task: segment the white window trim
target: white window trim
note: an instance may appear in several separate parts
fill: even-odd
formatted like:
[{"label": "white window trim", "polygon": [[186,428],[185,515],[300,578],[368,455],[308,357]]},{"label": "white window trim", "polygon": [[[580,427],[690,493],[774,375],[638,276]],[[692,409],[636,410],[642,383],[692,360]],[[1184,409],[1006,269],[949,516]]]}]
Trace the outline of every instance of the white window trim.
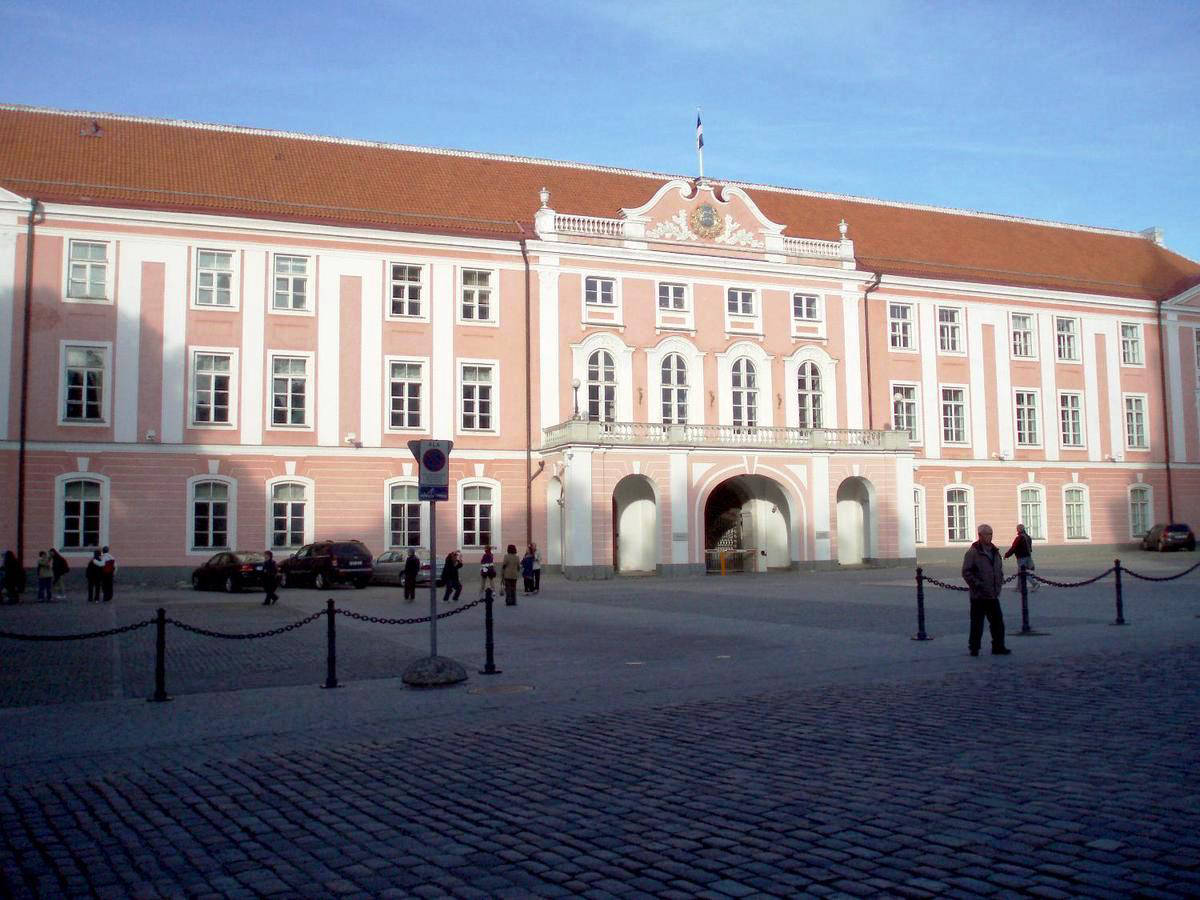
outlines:
[{"label": "white window trim", "polygon": [[[1039,318],[1036,312],[1017,311],[1008,313],[1008,350],[1010,359],[1016,361],[1037,361],[1039,357]],[[1015,354],[1013,350],[1013,336],[1014,328],[1012,318],[1015,315],[1027,316],[1030,320],[1031,341],[1031,354],[1026,356]]]},{"label": "white window trim", "polygon": [[[975,515],[974,490],[971,486],[959,483],[945,485],[943,492],[943,501],[941,511],[945,544],[949,546],[960,546],[972,544],[977,538]],[[962,490],[966,492],[967,504],[967,536],[965,540],[951,539],[949,533],[949,519],[947,513],[948,493],[953,490]]]},{"label": "white window trim", "polygon": [[[654,282],[653,302],[656,315],[655,326],[657,330],[678,330],[695,331],[694,304],[693,285],[687,281],[678,281],[667,278],[661,278]],[[685,308],[681,310],[663,310],[658,303],[659,287],[664,284],[675,285],[681,285],[684,289],[684,296]],[[663,319],[665,315],[685,318],[685,324],[669,323],[664,323]]]},{"label": "white window trim", "polygon": [[[822,292],[799,289],[788,290],[787,299],[789,308],[788,313],[791,324],[791,336],[795,338],[800,337],[826,337],[826,297]],[[795,313],[795,300],[796,296],[812,297],[816,298],[816,305],[817,317],[812,319],[804,318],[796,318]]]},{"label": "white window trim", "polygon": [[[1061,495],[1063,519],[1063,535],[1064,541],[1084,543],[1091,540],[1092,529],[1090,491],[1086,485],[1076,482],[1071,482],[1063,485]],[[1071,490],[1080,490],[1083,494],[1083,521],[1084,537],[1073,538],[1068,535],[1067,492]]]},{"label": "white window trim", "polygon": [[302,546],[314,543],[316,530],[315,525],[316,510],[315,497],[315,482],[310,478],[303,476],[286,474],[268,479],[265,485],[265,518],[264,547],[275,552],[292,554],[296,551],[290,548],[276,548],[272,546],[273,534],[273,526],[272,491],[275,486],[284,483],[296,483],[304,486],[305,518]]},{"label": "white window trim", "polygon": [[917,382],[898,380],[889,381],[888,403],[889,415],[889,425],[895,429],[894,412],[895,394],[898,387],[914,388],[916,438],[909,441],[911,446],[918,446],[923,444],[924,440],[923,427],[924,423],[923,417],[921,385]]},{"label": "white window trim", "polygon": [[[972,442],[971,394],[969,384],[939,383],[938,388],[938,415],[940,442],[943,446],[960,447],[969,447]],[[946,439],[944,424],[943,408],[944,400],[942,393],[943,389],[954,389],[963,391],[963,418],[964,424],[962,441],[951,441]]]},{"label": "white window trim", "polygon": [[[1139,369],[1144,369],[1146,365],[1147,351],[1145,339],[1145,332],[1143,323],[1134,321],[1124,320],[1118,322],[1117,339],[1118,360],[1120,368]],[[1141,361],[1136,363],[1125,363],[1124,355],[1122,326],[1134,326],[1138,332],[1137,339]]]},{"label": "white window trim", "polygon": [[[1053,315],[1052,319],[1053,335],[1053,343],[1055,362],[1074,365],[1082,365],[1083,353],[1083,338],[1082,320],[1076,316],[1067,316]],[[1058,334],[1057,323],[1061,320],[1069,320],[1075,323],[1074,333],[1076,354],[1075,358],[1061,358],[1058,353]],[[1119,354],[1119,345],[1117,349]]]},{"label": "white window trim", "polygon": [[[1143,453],[1149,452],[1152,448],[1150,413],[1148,394],[1139,392],[1122,392],[1121,416],[1125,450]],[[1145,441],[1144,445],[1131,445],[1129,441],[1130,436],[1126,418],[1126,399],[1141,399]]]},{"label": "white window trim", "polygon": [[[1154,503],[1154,493],[1153,486],[1144,482],[1137,482],[1127,485],[1126,489],[1127,497],[1126,511],[1130,537],[1132,539],[1141,539],[1156,523],[1156,519]],[[1147,532],[1134,532],[1132,513],[1132,492],[1143,488],[1147,493]]]},{"label": "white window trim", "polygon": [[[455,434],[466,436],[474,435],[495,436],[500,433],[501,413],[501,362],[496,359],[457,357],[455,361],[456,405]],[[491,411],[492,427],[488,429],[463,429],[462,424],[463,402],[463,367],[468,366],[490,366],[493,371]]]},{"label": "white window trim", "polygon": [[[266,303],[266,312],[270,315],[308,317],[316,317],[318,276],[317,269],[317,257],[313,252],[271,251],[267,273],[268,281]],[[281,309],[275,307],[275,280],[276,276],[275,263],[278,256],[301,257],[309,261],[306,276],[307,281],[306,300],[307,306],[302,309]]]},{"label": "white window trim", "polygon": [[[264,428],[269,431],[294,432],[315,431],[316,372],[315,359],[315,352],[277,349],[268,349],[265,354],[264,403],[265,407]],[[273,423],[273,362],[276,357],[301,357],[306,359],[306,404],[304,425],[278,425]]]},{"label": "white window trim", "polygon": [[[188,358],[188,403],[187,420],[189,429],[226,431],[238,429],[238,402],[240,394],[239,376],[240,372],[239,352],[238,348],[190,346]],[[196,405],[196,356],[202,353],[229,355],[230,359],[229,423],[197,423],[194,418]]]},{"label": "white window trim", "polygon": [[[887,325],[885,333],[889,352],[911,354],[919,354],[920,347],[919,309],[916,303],[908,300],[885,300],[887,311]],[[893,319],[890,308],[894,305],[905,306],[910,310],[910,317],[906,320],[910,327],[909,331],[910,347],[896,347],[891,344],[891,326]]]},{"label": "white window trim", "polygon": [[[581,323],[604,326],[624,326],[622,280],[618,275],[594,271],[589,271],[582,274],[580,284]],[[586,285],[589,278],[613,281],[613,305],[593,304],[588,303]],[[592,315],[592,310],[599,311],[604,311],[610,314],[610,318],[596,317]]]},{"label": "white window trim", "polygon": [[98,548],[110,545],[109,526],[111,486],[109,477],[98,473],[77,471],[57,475],[55,479],[54,544],[65,558],[92,559],[92,548],[82,549],[67,549],[62,547],[63,530],[65,525],[64,507],[65,499],[65,487],[68,482],[87,480],[100,484],[100,523]]},{"label": "white window trim", "polygon": [[456,524],[457,546],[469,551],[482,550],[482,545],[466,545],[464,541],[463,518],[464,494],[465,488],[473,486],[482,486],[490,488],[492,492],[492,546],[495,548],[504,546],[500,536],[502,528],[501,511],[501,484],[497,480],[481,476],[474,476],[457,481],[455,489],[457,498],[456,507]]},{"label": "white window trim", "polygon": [[[500,324],[500,277],[501,269],[491,265],[460,264],[455,266],[455,285],[454,304],[456,324],[489,328],[498,328]],[[463,274],[467,270],[490,273],[489,283],[491,293],[489,299],[490,319],[484,320],[462,318]]]},{"label": "white window trim", "polygon": [[668,355],[674,353],[683,357],[688,369],[688,393],[687,412],[689,425],[705,425],[705,405],[704,358],[706,354],[685,338],[678,336],[668,336],[646,351],[647,365],[646,421],[658,423],[662,422],[661,401],[662,378],[661,373],[662,360]]},{"label": "white window trim", "polygon": [[914,504],[919,506],[920,516],[919,528],[914,521],[914,542],[919,545],[924,545],[928,543],[928,522],[925,487],[918,484],[913,484],[914,495],[913,500]]},{"label": "white window trim", "polygon": [[[430,401],[430,357],[389,355],[384,357],[382,395],[382,424],[385,433],[402,434],[429,433]],[[421,367],[420,380],[423,388],[420,411],[420,423],[418,427],[394,427],[391,423],[390,371],[393,363],[415,364]]]},{"label": "white window trim", "polygon": [[787,388],[784,403],[785,412],[784,421],[787,427],[799,428],[798,392],[797,385],[799,367],[806,362],[815,363],[819,369],[822,387],[823,403],[822,414],[823,422],[822,429],[838,429],[838,409],[837,360],[832,357],[822,348],[809,345],[800,348],[784,360],[784,382]]},{"label": "white window trim", "polygon": [[[91,305],[115,305],[116,300],[115,293],[118,245],[115,240],[96,237],[77,236],[65,238],[63,248],[62,284],[61,295],[64,303]],[[70,244],[77,241],[83,243],[106,244],[105,298],[101,299],[69,297],[70,283]]]},{"label": "white window trim", "polygon": [[[431,319],[431,263],[427,260],[396,256],[385,259],[383,277],[383,300],[384,320],[403,323],[429,323]],[[393,264],[420,267],[421,314],[417,316],[393,314],[391,310],[392,299],[391,292],[392,283],[391,268]]]},{"label": "white window trim", "polygon": [[[571,378],[580,381],[580,416],[586,418],[587,411],[587,360],[597,350],[606,350],[613,356],[616,380],[614,422],[635,422],[633,398],[634,393],[632,359],[634,350],[614,334],[606,332],[595,332],[579,343],[571,346]],[[641,421],[650,421],[649,416]],[[574,404],[574,393],[570,400]]]},{"label": "white window trim", "polygon": [[[1056,410],[1059,444],[1061,449],[1071,451],[1087,450],[1087,434],[1088,430],[1087,415],[1087,409],[1084,399],[1084,392],[1080,390],[1058,390],[1057,395]],[[1072,395],[1079,398],[1080,431],[1081,443],[1077,444],[1067,444],[1063,441],[1062,414],[1061,398],[1066,395]]]},{"label": "white window trim", "polygon": [[[1040,388],[1013,386],[1012,391],[1011,403],[1013,430],[1013,447],[1022,450],[1035,450],[1045,447],[1045,422],[1044,407]],[[1034,443],[1020,443],[1019,436],[1017,405],[1017,393],[1031,393],[1035,395],[1036,401],[1036,422],[1038,430],[1038,441]]]},{"label": "white window trim", "polygon": [[772,378],[774,359],[761,345],[747,341],[737,341],[722,353],[716,354],[718,382],[718,424],[733,427],[732,380],[733,365],[739,359],[745,357],[753,362],[758,385],[756,410],[758,419],[756,427],[772,427],[775,422],[777,401]]},{"label": "white window trim", "polygon": [[[198,245],[191,248],[191,280],[190,307],[195,310],[225,312],[236,312],[240,310],[242,289],[241,274],[241,262],[242,252],[225,247],[209,245]],[[231,270],[230,306],[198,303],[199,279],[199,252],[229,253],[231,257]],[[273,297],[273,280],[272,282],[272,299]]]},{"label": "white window trim", "polygon": [[[958,357],[965,357],[967,353],[968,332],[967,327],[967,312],[965,307],[938,303],[935,307],[935,337],[938,355]],[[958,319],[957,323],[960,349],[956,350],[946,350],[941,347],[940,327],[941,329],[940,313],[941,309],[952,310],[958,312]]]},{"label": "white window trim", "polygon": [[[383,545],[386,550],[404,550],[408,548],[392,544],[391,519],[390,510],[392,489],[397,486],[407,486],[418,487],[418,479],[411,476],[399,476],[385,480],[383,488]],[[429,527],[427,510],[423,508],[419,519],[420,547],[426,550],[429,546]]]},{"label": "white window trim", "polygon": [[1045,542],[1049,539],[1048,518],[1046,491],[1044,485],[1034,482],[1024,482],[1017,486],[1016,495],[1016,521],[1021,524],[1021,491],[1026,490],[1036,490],[1039,496],[1040,520],[1038,524],[1040,537],[1031,536],[1033,540]]},{"label": "white window trim", "polygon": [[[112,343],[107,341],[71,340],[60,340],[58,380],[57,426],[61,427],[76,428],[107,428],[113,426],[111,409],[115,384]],[[79,348],[101,349],[104,353],[105,361],[102,406],[102,420],[93,422],[66,420],[66,355],[68,347]]]},{"label": "white window trim", "polygon": [[[725,333],[731,336],[743,336],[750,335],[760,337],[764,336],[762,323],[763,311],[763,298],[761,289],[741,284],[723,284],[722,289],[721,300],[724,313]],[[728,308],[728,294],[731,289],[751,293],[752,313],[747,314],[730,312]],[[734,323],[743,323],[752,325],[752,330],[733,328]]]},{"label": "white window trim", "polygon": [[[237,479],[217,474],[201,474],[188,477],[186,487],[187,507],[186,511],[187,527],[185,554],[192,557],[208,557],[220,552],[230,552],[238,550],[237,529]],[[225,484],[228,489],[228,543],[226,547],[196,548],[194,543],[195,533],[194,507],[195,497],[195,488],[199,483],[216,482]]]}]

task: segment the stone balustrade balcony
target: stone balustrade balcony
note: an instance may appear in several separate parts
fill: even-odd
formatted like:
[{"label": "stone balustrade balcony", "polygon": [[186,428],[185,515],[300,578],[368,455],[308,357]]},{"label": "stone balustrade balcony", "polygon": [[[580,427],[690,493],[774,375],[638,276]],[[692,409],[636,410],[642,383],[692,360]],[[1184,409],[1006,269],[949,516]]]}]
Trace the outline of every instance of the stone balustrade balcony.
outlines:
[{"label": "stone balustrade balcony", "polygon": [[766,450],[848,451],[853,452],[911,451],[909,436],[906,431],[821,428],[768,427],[742,427],[727,425],[667,425],[658,423],[602,422],[572,419],[544,430],[543,450],[575,445],[656,447],[680,449],[709,449],[738,448]]}]

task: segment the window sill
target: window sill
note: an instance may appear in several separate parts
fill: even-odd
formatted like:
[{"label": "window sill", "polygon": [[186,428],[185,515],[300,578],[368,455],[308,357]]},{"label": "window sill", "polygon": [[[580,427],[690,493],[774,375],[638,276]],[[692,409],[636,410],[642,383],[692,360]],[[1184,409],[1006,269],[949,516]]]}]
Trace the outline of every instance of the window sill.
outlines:
[{"label": "window sill", "polygon": [[113,298],[92,298],[64,296],[63,301],[64,303],[84,305],[103,306],[109,306],[114,305],[115,301]]},{"label": "window sill", "polygon": [[208,311],[224,313],[235,313],[240,312],[240,304],[234,304],[227,305],[217,304],[203,304],[192,302],[189,308],[198,311]]}]

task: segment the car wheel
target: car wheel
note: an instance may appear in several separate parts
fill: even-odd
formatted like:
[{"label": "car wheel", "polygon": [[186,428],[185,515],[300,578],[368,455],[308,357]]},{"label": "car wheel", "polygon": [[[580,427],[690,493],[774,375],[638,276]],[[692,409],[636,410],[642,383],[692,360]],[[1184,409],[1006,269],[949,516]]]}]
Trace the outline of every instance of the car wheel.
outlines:
[{"label": "car wheel", "polygon": [[202,582],[200,576],[197,574],[193,574],[192,579],[192,585],[193,589],[198,591],[202,589]]},{"label": "car wheel", "polygon": [[356,589],[365,589],[368,585],[370,579],[364,578],[359,578],[355,580],[354,585]]},{"label": "car wheel", "polygon": [[1194,537],[1188,541],[1185,548],[1189,551],[1194,551],[1196,546]]},{"label": "car wheel", "polygon": [[314,587],[319,590],[327,590],[330,586],[328,577],[322,572],[318,572],[314,577]]},{"label": "car wheel", "polygon": [[237,582],[233,576],[229,576],[225,581],[225,591],[228,593],[238,593],[240,589]]}]

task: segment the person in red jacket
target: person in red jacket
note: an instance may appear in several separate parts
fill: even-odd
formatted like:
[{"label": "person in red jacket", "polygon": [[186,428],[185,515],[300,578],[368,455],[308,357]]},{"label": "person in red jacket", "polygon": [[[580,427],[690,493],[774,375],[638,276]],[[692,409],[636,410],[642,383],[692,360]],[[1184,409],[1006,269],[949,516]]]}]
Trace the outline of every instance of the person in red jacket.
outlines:
[{"label": "person in red jacket", "polygon": [[[1018,524],[1016,535],[1009,549],[1004,555],[1005,559],[1015,556],[1019,567],[1024,567],[1027,572],[1033,572],[1035,567],[1032,557],[1032,539],[1023,524]],[[1027,591],[1037,591],[1039,583],[1030,577],[1027,581]]]}]

